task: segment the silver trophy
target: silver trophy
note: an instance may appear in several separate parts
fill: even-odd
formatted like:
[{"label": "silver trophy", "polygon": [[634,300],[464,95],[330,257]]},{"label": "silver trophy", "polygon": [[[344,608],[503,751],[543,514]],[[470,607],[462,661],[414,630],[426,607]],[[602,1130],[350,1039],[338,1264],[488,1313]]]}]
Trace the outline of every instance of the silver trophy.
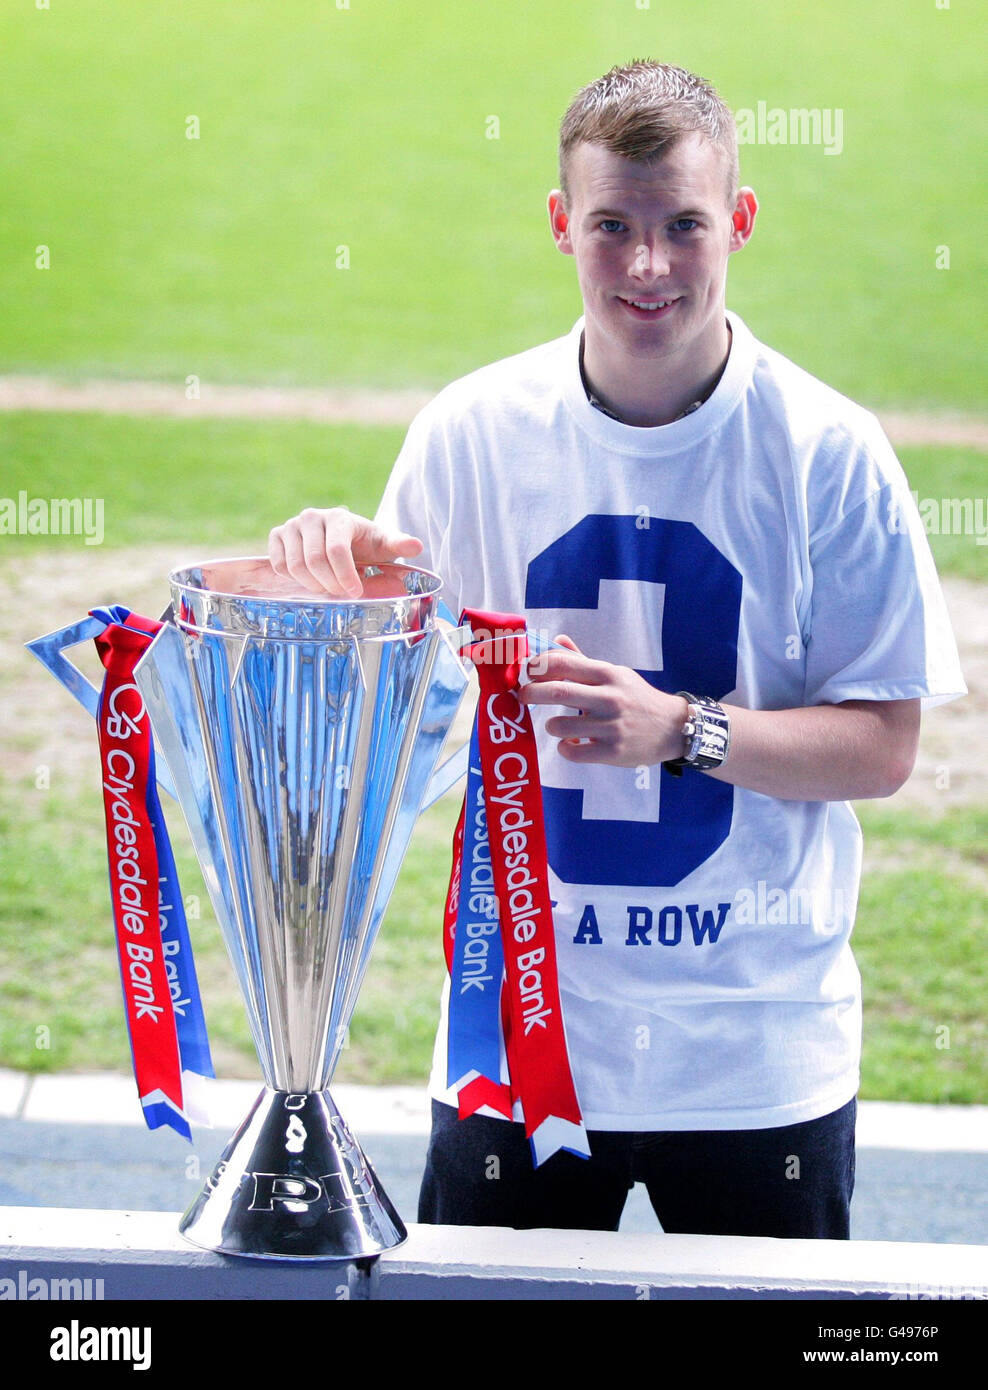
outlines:
[{"label": "silver trophy", "polygon": [[[209,562],[171,574],[172,612],[134,673],[171,776],[239,982],[266,1087],[179,1225],[194,1244],[231,1255],[289,1259],[359,1259],[399,1245],[407,1232],[328,1092],[374,941],[419,811],[455,781],[463,766],[462,754],[436,772],[440,752],[468,679],[457,653],[464,634],[439,627],[441,581],[425,571],[402,565],[359,566],[364,594],[356,600],[322,599],[275,575],[266,559]],[[63,631],[79,641],[84,624]]]}]

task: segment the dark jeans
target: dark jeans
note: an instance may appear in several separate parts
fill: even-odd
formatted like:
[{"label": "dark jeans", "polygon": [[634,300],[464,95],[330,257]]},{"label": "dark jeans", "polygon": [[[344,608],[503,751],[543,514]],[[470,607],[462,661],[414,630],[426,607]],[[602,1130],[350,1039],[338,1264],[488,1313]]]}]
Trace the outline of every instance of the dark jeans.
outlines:
[{"label": "dark jeans", "polygon": [[422,1223],[616,1230],[628,1193],[636,1181],[643,1182],[665,1233],[724,1234],[797,1238],[849,1239],[849,1207],[854,1184],[856,1099],[828,1116],[783,1127],[738,1131],[635,1132],[590,1131],[590,1160],[559,1151],[536,1171],[522,1125],[476,1115],[460,1121],[454,1108],[432,1101],[433,1127],[420,1196],[418,1219]]}]

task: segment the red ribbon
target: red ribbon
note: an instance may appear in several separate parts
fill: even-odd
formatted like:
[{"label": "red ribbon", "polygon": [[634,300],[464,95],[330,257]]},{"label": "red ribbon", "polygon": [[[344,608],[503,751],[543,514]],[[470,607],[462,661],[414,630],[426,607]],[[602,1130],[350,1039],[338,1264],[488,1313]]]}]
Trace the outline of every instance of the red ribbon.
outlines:
[{"label": "red ribbon", "polygon": [[[521,1099],[526,1129],[538,1164],[560,1147],[587,1154],[586,1137],[569,1063],[559,990],[537,746],[530,713],[517,696],[522,661],[529,655],[524,617],[465,609],[461,622],[469,621],[477,639],[466,651],[476,665],[480,686],[478,729],[488,834],[505,961],[505,983],[502,1004],[512,1097]],[[480,1077],[460,1092],[460,1114],[471,1113],[485,1103],[504,1111],[504,1089]],[[447,902],[447,936],[449,940],[449,906]]]},{"label": "red ribbon", "polygon": [[453,845],[453,859],[450,883],[448,889],[444,914],[444,932],[443,941],[447,971],[452,972],[456,924],[462,881],[462,863],[466,806],[464,801],[454,834]]},{"label": "red ribbon", "polygon": [[133,679],[133,670],[161,625],[132,615],[126,625],[112,624],[94,641],[106,673],[98,716],[111,897],[124,999],[139,1095],[145,1107],[166,1100],[182,1115],[183,1107],[180,1052],[160,928],[158,854],[146,803],[152,731],[143,699]]}]

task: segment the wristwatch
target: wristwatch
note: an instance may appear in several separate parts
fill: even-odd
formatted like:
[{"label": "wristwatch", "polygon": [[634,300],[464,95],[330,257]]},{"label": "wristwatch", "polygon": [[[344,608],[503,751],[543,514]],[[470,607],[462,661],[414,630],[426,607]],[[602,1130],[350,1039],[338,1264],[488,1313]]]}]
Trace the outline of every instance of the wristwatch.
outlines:
[{"label": "wristwatch", "polygon": [[709,698],[698,697],[686,691],[678,691],[678,695],[688,702],[688,714],[682,730],[686,746],[683,756],[662,763],[674,776],[681,776],[684,767],[704,771],[720,766],[726,759],[730,745],[730,719],[722,706]]}]

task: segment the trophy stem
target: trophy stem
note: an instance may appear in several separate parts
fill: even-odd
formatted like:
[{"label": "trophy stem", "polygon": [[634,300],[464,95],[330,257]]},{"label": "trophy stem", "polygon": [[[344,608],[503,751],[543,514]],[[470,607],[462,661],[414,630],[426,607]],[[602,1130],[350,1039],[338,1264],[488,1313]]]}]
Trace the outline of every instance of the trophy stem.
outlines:
[{"label": "trophy stem", "polygon": [[192,1244],[229,1255],[288,1260],[348,1261],[375,1256],[402,1243],[408,1233],[327,1091],[294,1094],[265,1088],[180,1223],[180,1231]]}]

